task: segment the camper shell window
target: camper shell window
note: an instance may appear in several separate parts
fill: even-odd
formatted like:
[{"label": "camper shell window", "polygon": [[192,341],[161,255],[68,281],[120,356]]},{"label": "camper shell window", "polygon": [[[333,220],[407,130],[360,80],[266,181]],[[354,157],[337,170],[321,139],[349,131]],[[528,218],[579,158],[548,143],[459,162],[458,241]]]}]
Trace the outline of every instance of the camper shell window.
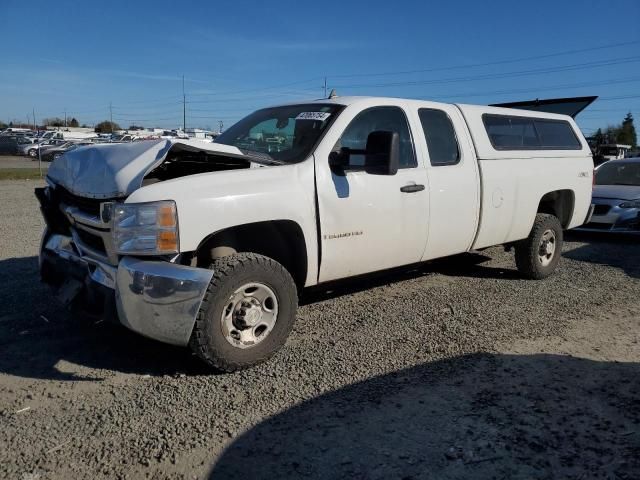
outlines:
[{"label": "camper shell window", "polygon": [[488,136],[494,149],[499,150],[582,150],[582,145],[568,121],[529,117],[490,114],[484,114],[482,118]]}]

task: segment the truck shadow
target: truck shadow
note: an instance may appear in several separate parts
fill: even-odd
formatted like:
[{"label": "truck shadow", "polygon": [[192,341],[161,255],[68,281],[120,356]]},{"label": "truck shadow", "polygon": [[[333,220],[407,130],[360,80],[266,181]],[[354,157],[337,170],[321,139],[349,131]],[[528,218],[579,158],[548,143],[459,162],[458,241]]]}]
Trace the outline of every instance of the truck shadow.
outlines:
[{"label": "truck shadow", "polygon": [[256,425],[231,443],[212,466],[209,479],[251,478],[256,479],[314,478],[480,479],[509,478],[639,478],[640,472],[640,385],[634,380],[640,373],[640,363],[601,362],[567,356],[549,355],[500,355],[474,354],[421,365],[363,381],[303,402]]},{"label": "truck shadow", "polygon": [[493,258],[478,252],[461,254],[389,270],[367,274],[352,278],[329,283],[307,289],[302,296],[300,304],[305,305],[325,300],[355,293],[369,289],[435,274],[457,277],[490,278],[497,279],[522,279],[515,267],[511,269],[481,265],[489,261]]},{"label": "truck shadow", "polygon": [[573,260],[598,264],[615,268],[622,270],[626,275],[632,278],[640,278],[640,236],[630,236],[602,233],[580,232],[572,231],[565,234],[567,240],[584,243],[584,245],[564,253],[563,256]]}]

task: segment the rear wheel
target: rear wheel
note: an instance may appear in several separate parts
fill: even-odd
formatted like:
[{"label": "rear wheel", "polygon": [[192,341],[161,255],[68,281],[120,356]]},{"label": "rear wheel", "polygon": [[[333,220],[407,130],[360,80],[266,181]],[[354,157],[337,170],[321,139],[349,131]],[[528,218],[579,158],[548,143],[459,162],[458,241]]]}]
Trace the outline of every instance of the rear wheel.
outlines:
[{"label": "rear wheel", "polygon": [[28,156],[35,160],[37,157],[37,150],[33,148],[28,150]]},{"label": "rear wheel", "polygon": [[515,245],[515,257],[517,268],[524,277],[532,279],[542,279],[547,277],[554,272],[560,259],[563,240],[563,232],[562,227],[559,221],[555,216],[548,214],[537,214],[533,227],[529,236]]},{"label": "rear wheel", "polygon": [[228,372],[244,369],[267,360],[284,344],[294,324],[297,305],[297,292],[295,284],[289,272],[275,260],[254,253],[239,253],[214,260],[210,267],[214,273],[197,316],[190,342],[191,349],[202,359],[214,368]]}]

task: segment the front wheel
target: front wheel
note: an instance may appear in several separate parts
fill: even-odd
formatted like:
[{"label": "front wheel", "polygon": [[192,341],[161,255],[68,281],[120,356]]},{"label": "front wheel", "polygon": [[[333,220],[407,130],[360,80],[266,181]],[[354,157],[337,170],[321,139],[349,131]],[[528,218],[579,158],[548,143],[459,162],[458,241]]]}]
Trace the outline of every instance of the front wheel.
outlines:
[{"label": "front wheel", "polygon": [[37,157],[37,150],[35,149],[29,149],[28,152],[28,156],[32,158],[34,161]]},{"label": "front wheel", "polygon": [[190,341],[190,346],[195,353],[208,364],[221,371],[230,372],[247,368],[267,360],[284,344],[294,324],[297,306],[297,290],[291,275],[281,264],[270,258],[252,253],[238,253],[214,260],[210,267],[214,273],[198,313]]},{"label": "front wheel", "polygon": [[515,257],[517,268],[524,277],[531,279],[543,279],[551,275],[555,270],[560,259],[563,240],[563,232],[562,227],[557,217],[549,214],[537,214],[533,227],[529,236],[515,245]]}]

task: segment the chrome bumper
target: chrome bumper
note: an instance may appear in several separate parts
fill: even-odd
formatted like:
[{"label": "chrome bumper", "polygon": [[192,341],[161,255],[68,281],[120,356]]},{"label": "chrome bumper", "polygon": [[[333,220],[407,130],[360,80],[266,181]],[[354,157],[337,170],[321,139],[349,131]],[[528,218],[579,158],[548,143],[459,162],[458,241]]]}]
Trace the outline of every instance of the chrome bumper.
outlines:
[{"label": "chrome bumper", "polygon": [[187,345],[194,325],[195,319],[213,274],[211,270],[184,266],[160,261],[145,261],[130,257],[124,257],[119,263],[116,282],[116,305],[120,321],[130,329],[150,338],[176,345]]},{"label": "chrome bumper", "polygon": [[162,261],[149,261],[131,257],[123,257],[116,267],[80,254],[71,237],[54,234],[43,238],[40,258],[41,268],[43,260],[43,252],[49,255],[53,254],[60,259],[73,264],[75,268],[85,269],[87,276],[93,281],[114,291],[117,312],[120,323],[132,330],[143,335],[163,342],[182,346],[187,345],[194,325],[195,319],[213,274],[211,270],[180,265]]}]

